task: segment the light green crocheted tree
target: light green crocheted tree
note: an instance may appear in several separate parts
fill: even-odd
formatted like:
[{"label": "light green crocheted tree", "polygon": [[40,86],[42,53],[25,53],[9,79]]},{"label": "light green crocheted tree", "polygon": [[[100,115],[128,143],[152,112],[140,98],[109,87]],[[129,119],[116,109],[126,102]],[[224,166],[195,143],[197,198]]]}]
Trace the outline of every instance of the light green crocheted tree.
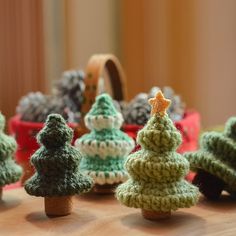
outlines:
[{"label": "light green crocheted tree", "polygon": [[200,149],[195,152],[190,152],[185,154],[185,157],[189,160],[191,169],[196,172],[197,172],[195,178],[193,179],[193,183],[198,186],[200,190],[208,199],[215,200],[219,198],[223,190],[227,191],[231,194],[235,196],[236,190],[236,117],[231,117],[227,122],[223,133],[213,131],[204,133],[201,138],[200,143]]},{"label": "light green crocheted tree", "polygon": [[189,170],[189,163],[184,157],[176,152],[177,147],[181,144],[181,135],[176,128],[166,113],[166,110],[170,102],[164,98],[162,93],[159,91],[155,98],[149,100],[152,106],[152,115],[151,117],[143,129],[139,131],[137,141],[141,146],[141,150],[129,155],[126,161],[125,166],[131,178],[126,182],[117,187],[116,196],[121,203],[129,207],[141,208],[144,217],[150,219],[157,219],[157,218],[169,216],[171,211],[177,210],[178,208],[189,207],[193,205],[197,202],[199,193],[197,188],[189,183],[184,178]]},{"label": "light green crocheted tree", "polygon": [[84,154],[84,156],[81,162],[81,169],[87,174],[92,177],[97,185],[111,185],[123,182],[127,179],[127,174],[124,168],[124,159],[131,151],[134,147],[134,141],[130,137],[120,130],[120,128],[123,122],[123,117],[114,107],[111,97],[107,94],[104,94],[97,96],[96,100],[88,114],[85,117],[85,125],[92,131],[88,134],[86,134],[76,141],[76,145],[80,151]]},{"label": "light green crocheted tree", "polygon": [[18,181],[22,173],[22,168],[18,165],[17,165],[13,159],[13,156],[17,146],[16,142],[14,138],[6,135],[3,131],[5,126],[5,118],[0,111],[0,193],[1,195],[2,188],[4,185],[12,183]]}]

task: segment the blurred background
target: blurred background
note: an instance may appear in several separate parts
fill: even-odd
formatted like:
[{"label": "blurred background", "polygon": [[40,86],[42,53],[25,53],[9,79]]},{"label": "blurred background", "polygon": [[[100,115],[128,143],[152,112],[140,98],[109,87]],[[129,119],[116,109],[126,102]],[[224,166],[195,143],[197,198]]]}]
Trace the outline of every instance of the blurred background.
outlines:
[{"label": "blurred background", "polygon": [[15,108],[20,97],[31,91],[49,92],[53,81],[59,78],[62,72],[69,69],[85,69],[88,60],[91,55],[97,53],[113,53],[119,58],[124,68],[127,78],[128,96],[129,100],[139,92],[146,92],[153,86],[172,86],[177,93],[181,95],[186,102],[188,107],[195,108],[201,113],[203,126],[208,127],[224,123],[228,117],[236,114],[236,0],[230,0],[125,0],[43,0],[39,1],[25,0],[0,0],[0,109],[9,117],[15,114]]}]

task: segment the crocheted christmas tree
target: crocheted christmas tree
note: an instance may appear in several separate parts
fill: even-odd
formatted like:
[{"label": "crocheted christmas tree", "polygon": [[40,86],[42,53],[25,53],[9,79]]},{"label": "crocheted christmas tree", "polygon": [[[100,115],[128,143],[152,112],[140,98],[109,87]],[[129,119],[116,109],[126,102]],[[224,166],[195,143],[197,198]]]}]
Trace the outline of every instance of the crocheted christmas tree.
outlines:
[{"label": "crocheted christmas tree", "polygon": [[14,160],[13,161],[13,156],[17,146],[16,142],[14,138],[6,135],[3,131],[5,126],[5,118],[0,111],[0,197],[1,199],[2,191],[2,187],[7,184],[13,183],[18,181],[22,173],[22,170],[20,166],[16,164]]},{"label": "crocheted christmas tree", "polygon": [[200,190],[208,199],[215,200],[219,198],[223,189],[235,195],[236,189],[236,117],[231,117],[227,122],[223,133],[213,131],[204,133],[201,138],[200,143],[200,149],[196,152],[186,153],[185,157],[189,160],[191,169],[197,173],[193,181],[194,184],[198,186]]},{"label": "crocheted christmas tree", "polygon": [[71,199],[72,195],[86,192],[90,190],[92,186],[92,179],[82,174],[79,169],[79,164],[82,157],[80,152],[70,144],[72,139],[73,132],[72,129],[67,126],[65,121],[60,114],[53,114],[48,116],[45,127],[41,130],[37,136],[38,143],[42,146],[31,156],[31,163],[35,166],[36,172],[25,184],[25,189],[28,194],[38,196],[45,197],[45,206],[46,214],[50,216],[65,215],[69,214],[71,210]]},{"label": "crocheted christmas tree", "polygon": [[84,156],[81,162],[81,168],[85,173],[93,178],[96,185],[94,191],[99,191],[99,186],[103,185],[101,192],[104,192],[107,186],[109,193],[111,185],[117,184],[127,180],[127,174],[124,168],[124,159],[131,151],[134,147],[134,142],[130,137],[120,130],[120,128],[123,122],[123,117],[114,107],[111,97],[107,94],[102,94],[97,96],[96,100],[91,109],[85,117],[85,125],[91,132],[82,136],[80,139],[76,140],[75,144],[84,155]]},{"label": "crocheted christmas tree", "polygon": [[170,216],[171,211],[177,210],[178,208],[189,207],[193,205],[197,202],[199,193],[197,188],[189,183],[184,178],[189,170],[189,163],[184,157],[176,152],[177,147],[181,144],[181,135],[176,128],[166,113],[166,110],[171,102],[164,98],[163,94],[159,91],[154,98],[150,99],[149,101],[152,106],[152,116],[142,130],[138,132],[137,142],[141,145],[141,150],[129,155],[126,161],[125,166],[131,178],[126,182],[117,187],[116,196],[121,203],[129,207],[140,208],[142,209],[143,216],[148,219],[153,220]]}]

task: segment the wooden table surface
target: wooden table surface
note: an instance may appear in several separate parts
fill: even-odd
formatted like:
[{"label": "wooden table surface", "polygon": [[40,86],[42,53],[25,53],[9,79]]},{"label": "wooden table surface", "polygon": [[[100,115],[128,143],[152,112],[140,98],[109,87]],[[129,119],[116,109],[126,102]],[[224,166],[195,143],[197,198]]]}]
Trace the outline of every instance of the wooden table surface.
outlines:
[{"label": "wooden table surface", "polygon": [[112,195],[95,195],[89,194],[74,198],[74,210],[71,215],[63,217],[49,219],[44,213],[43,198],[32,197],[26,194],[23,189],[16,189],[3,192],[3,199],[0,205],[0,236],[28,236],[41,235],[39,236],[55,235],[59,236],[61,235],[80,236],[84,235],[88,236],[93,235],[99,236],[150,235],[171,235],[190,236],[199,235],[203,236],[208,235],[221,236],[236,235],[236,202],[226,196],[222,198],[220,202],[208,202],[202,198],[197,206],[187,209],[181,209],[173,213],[171,218],[157,222],[151,222],[142,218],[139,209],[132,209],[120,205]]}]

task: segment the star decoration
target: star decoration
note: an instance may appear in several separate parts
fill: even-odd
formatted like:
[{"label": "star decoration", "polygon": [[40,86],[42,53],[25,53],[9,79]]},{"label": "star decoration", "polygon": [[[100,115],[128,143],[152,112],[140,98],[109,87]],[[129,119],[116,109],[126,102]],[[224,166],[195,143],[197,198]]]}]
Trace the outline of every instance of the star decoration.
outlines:
[{"label": "star decoration", "polygon": [[157,114],[161,114],[159,115],[164,116],[166,113],[166,111],[169,106],[171,102],[169,99],[165,99],[165,97],[164,97],[162,92],[160,91],[158,91],[154,98],[149,99],[149,103],[152,107],[151,113],[152,115]]}]

